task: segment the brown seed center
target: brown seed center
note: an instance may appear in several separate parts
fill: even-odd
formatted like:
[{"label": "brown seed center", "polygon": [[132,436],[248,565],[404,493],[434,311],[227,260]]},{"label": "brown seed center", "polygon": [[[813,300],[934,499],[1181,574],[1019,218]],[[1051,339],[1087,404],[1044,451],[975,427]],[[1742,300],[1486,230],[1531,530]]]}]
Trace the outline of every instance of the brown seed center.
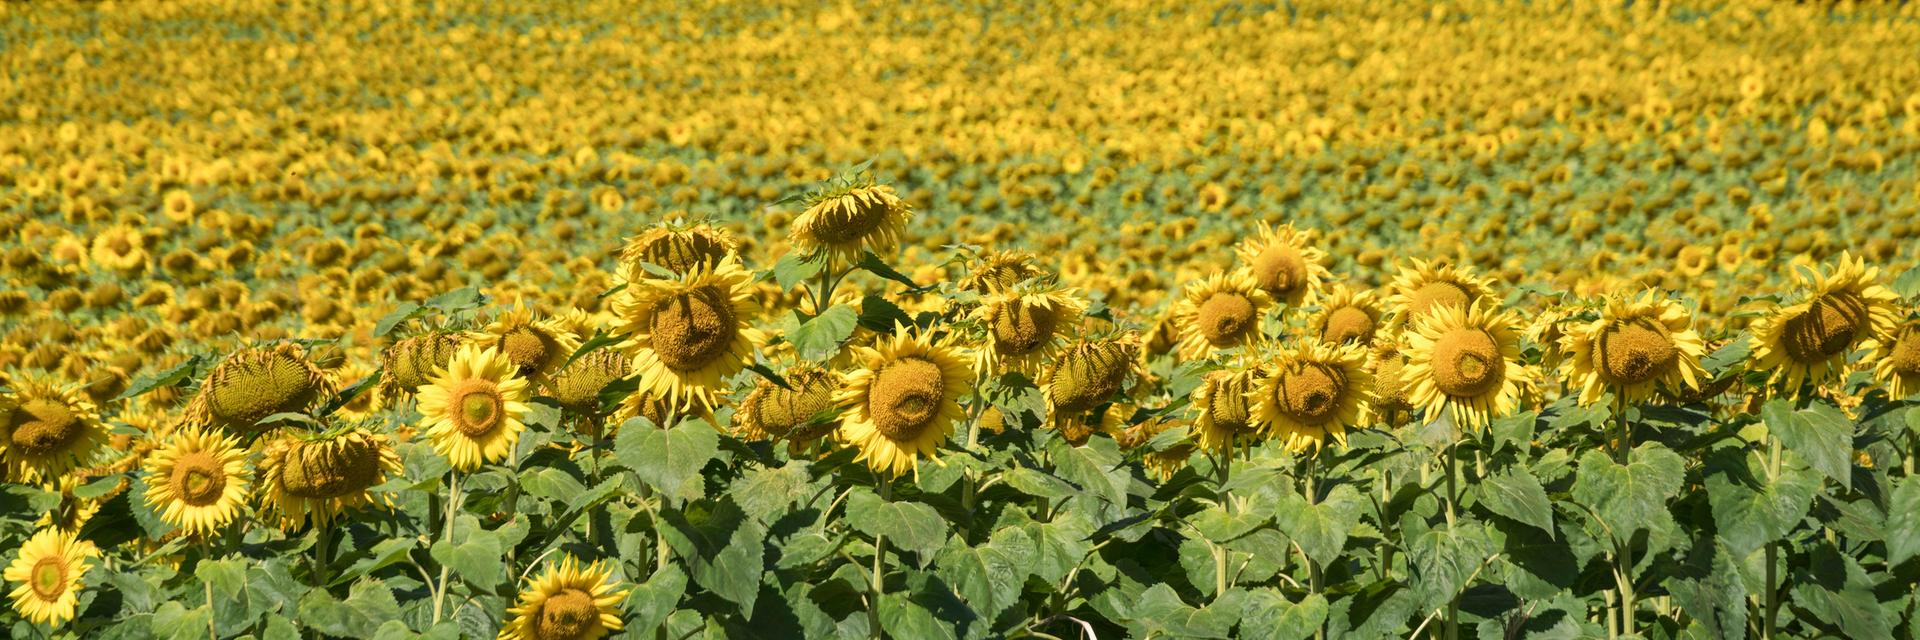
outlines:
[{"label": "brown seed center", "polygon": [[1347,380],[1343,372],[1333,366],[1312,362],[1281,374],[1275,400],[1280,402],[1280,410],[1295,420],[1308,425],[1319,425],[1337,417],[1341,397],[1346,392]]},{"label": "brown seed center", "polygon": [[1215,378],[1208,395],[1207,413],[1216,426],[1238,432],[1250,431],[1252,426],[1250,404],[1247,399],[1249,383],[1243,376],[1221,375]]},{"label": "brown seed center", "polygon": [[1246,297],[1236,293],[1220,292],[1212,295],[1199,306],[1197,319],[1200,332],[1213,346],[1230,346],[1239,342],[1256,326],[1256,318],[1252,302]]},{"label": "brown seed center", "polygon": [[1799,363],[1816,363],[1844,353],[1853,346],[1857,334],[1867,321],[1868,310],[1864,302],[1854,295],[1828,295],[1815,300],[1804,312],[1786,321],[1783,334],[1785,353]]},{"label": "brown seed center", "polygon": [[1904,374],[1920,374],[1920,328],[1910,327],[1900,333],[1894,344],[1890,358],[1892,369],[1896,372]]},{"label": "brown seed center", "polygon": [[913,441],[935,422],[944,398],[944,380],[942,372],[936,363],[922,358],[908,357],[887,365],[878,373],[869,392],[869,413],[877,429],[886,437],[897,442]]},{"label": "brown seed center", "polygon": [[1026,303],[1019,300],[1010,300],[995,317],[992,328],[995,340],[994,347],[999,354],[1013,356],[1031,353],[1043,347],[1053,337],[1058,314],[1054,309]]},{"label": "brown seed center", "polygon": [[850,242],[864,238],[884,221],[890,205],[880,197],[868,197],[848,196],[839,199],[828,206],[810,226],[809,231],[823,242],[835,244]]},{"label": "brown seed center", "polygon": [[599,628],[600,612],[591,594],[581,590],[569,588],[546,598],[534,621],[534,637],[540,640],[569,640],[588,637],[591,632]]},{"label": "brown seed center", "polygon": [[1634,384],[1652,380],[1673,369],[1678,358],[1678,349],[1666,330],[1651,319],[1644,318],[1609,327],[1598,337],[1599,363],[1607,376],[1628,384]]},{"label": "brown seed center", "polygon": [[195,451],[182,455],[175,461],[169,480],[173,490],[180,500],[191,506],[205,506],[217,502],[223,494],[227,483],[227,477],[221,460],[211,452]]},{"label": "brown seed center", "polygon": [[795,389],[789,390],[770,385],[762,388],[752,399],[753,412],[759,427],[776,437],[787,435],[795,429],[806,426],[812,419],[831,409],[834,385],[828,375],[788,376],[788,383]]},{"label": "brown seed center", "polygon": [[661,303],[655,310],[651,327],[651,342],[653,349],[665,365],[672,370],[682,372],[698,369],[714,361],[726,353],[739,329],[730,299],[718,287],[706,286],[677,296]]},{"label": "brown seed center", "polygon": [[28,455],[43,456],[60,452],[82,435],[84,428],[82,420],[64,403],[48,399],[36,398],[23,403],[13,412],[10,420],[11,446]]},{"label": "brown seed center", "polygon": [[1052,376],[1048,392],[1056,410],[1061,413],[1071,414],[1086,412],[1108,401],[1119,391],[1127,372],[1129,349],[1102,345],[1096,345],[1063,354]]},{"label": "brown seed center", "polygon": [[1464,308],[1471,304],[1471,297],[1463,287],[1455,283],[1446,281],[1434,281],[1421,286],[1409,296],[1411,313],[1416,316],[1421,315],[1438,306],[1450,306]]},{"label": "brown seed center", "polygon": [[546,364],[547,360],[559,349],[559,343],[544,332],[530,327],[518,327],[505,333],[501,340],[501,348],[511,362],[523,372],[537,371]]},{"label": "brown seed center", "polygon": [[1252,270],[1260,287],[1276,296],[1284,297],[1297,291],[1308,284],[1308,268],[1304,257],[1297,248],[1277,243],[1266,248],[1252,260]]},{"label": "brown seed center", "polygon": [[1363,310],[1355,307],[1341,307],[1331,311],[1327,315],[1321,338],[1326,342],[1337,344],[1349,342],[1364,343],[1371,340],[1375,330],[1374,319]]},{"label": "brown seed center", "polygon": [[1444,334],[1436,341],[1432,357],[1432,367],[1435,384],[1446,395],[1458,397],[1472,397],[1481,395],[1497,387],[1503,380],[1506,365],[1492,336],[1480,329],[1460,328]]}]

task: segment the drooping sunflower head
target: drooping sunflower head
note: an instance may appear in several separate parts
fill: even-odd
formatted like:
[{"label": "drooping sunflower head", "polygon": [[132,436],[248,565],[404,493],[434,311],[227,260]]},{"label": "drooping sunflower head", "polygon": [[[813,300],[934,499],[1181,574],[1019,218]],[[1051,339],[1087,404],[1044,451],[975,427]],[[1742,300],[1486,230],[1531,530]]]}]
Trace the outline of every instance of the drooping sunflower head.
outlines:
[{"label": "drooping sunflower head", "polygon": [[1047,422],[1072,440],[1077,441],[1094,431],[1103,431],[1111,426],[1113,400],[1127,385],[1128,378],[1144,375],[1139,364],[1141,348],[1136,338],[1129,336],[1102,340],[1081,340],[1063,349],[1043,371],[1038,383],[1047,405]]},{"label": "drooping sunflower head", "polygon": [[516,305],[470,338],[471,343],[484,347],[496,347],[516,365],[519,375],[534,379],[542,379],[556,372],[580,346],[579,340],[564,326],[550,319],[536,318],[532,309],[522,304]]},{"label": "drooping sunflower head", "polygon": [[1313,232],[1297,230],[1290,224],[1274,228],[1262,223],[1259,232],[1238,245],[1236,253],[1259,287],[1274,299],[1292,306],[1299,306],[1330,274],[1324,265],[1327,256],[1323,250],[1313,245]]},{"label": "drooping sunflower head", "polygon": [[[1142,455],[1142,464],[1147,471],[1163,482],[1169,479],[1187,464],[1191,456],[1197,449],[1194,438],[1190,435],[1178,442],[1157,451],[1150,451]],[[1162,417],[1143,422],[1122,431],[1115,437],[1123,449],[1132,450],[1146,445],[1167,430],[1187,424],[1183,419]]]},{"label": "drooping sunflower head", "polygon": [[1413,322],[1441,307],[1468,308],[1483,300],[1491,301],[1495,296],[1489,280],[1475,275],[1467,268],[1430,263],[1416,258],[1411,260],[1411,266],[1402,266],[1391,286],[1394,292],[1387,303],[1404,322]]},{"label": "drooping sunflower head", "polygon": [[810,443],[832,431],[837,424],[835,394],[842,388],[839,374],[818,367],[806,366],[788,369],[781,377],[788,384],[785,388],[762,378],[742,402],[733,419],[736,432],[749,439],[785,440],[791,443]]},{"label": "drooping sunflower head", "polygon": [[855,347],[855,357],[859,368],[849,375],[834,399],[842,410],[838,439],[859,449],[859,459],[876,472],[898,476],[915,470],[919,456],[934,456],[940,443],[950,436],[954,422],[963,416],[960,400],[970,391],[974,374],[963,350],[939,343],[923,331],[901,330],[871,348]]},{"label": "drooping sunflower head", "polygon": [[987,327],[987,345],[978,351],[979,368],[984,371],[1019,371],[1033,375],[1057,351],[1066,334],[1071,333],[1080,322],[1087,304],[1073,289],[1017,287],[988,295],[981,307],[974,314]]},{"label": "drooping sunflower head", "polygon": [[507,356],[496,349],[464,344],[443,370],[436,374],[431,383],[417,389],[418,410],[436,451],[447,458],[457,470],[470,471],[485,463],[505,459],[511,452],[524,428],[522,418],[528,410],[526,403],[530,394],[527,380],[516,375],[517,368]]},{"label": "drooping sunflower head", "polygon": [[194,536],[210,535],[233,520],[245,506],[253,474],[246,461],[247,456],[235,437],[202,427],[191,427],[174,433],[163,446],[150,453],[144,465],[147,476],[146,502],[163,520]]},{"label": "drooping sunflower head", "polygon": [[1529,385],[1530,372],[1519,361],[1520,351],[1516,317],[1483,302],[1468,308],[1447,305],[1434,308],[1415,322],[1408,337],[1408,360],[1402,371],[1410,401],[1434,419],[1445,413],[1461,429],[1482,429],[1494,419],[1514,413]]},{"label": "drooping sunflower head", "polygon": [[1571,329],[1561,340],[1571,363],[1569,384],[1580,388],[1580,403],[1589,405],[1599,402],[1607,391],[1612,391],[1620,403],[1635,404],[1654,394],[1656,384],[1663,384],[1673,390],[1696,389],[1705,375],[1698,360],[1705,355],[1705,344],[1691,326],[1691,316],[1683,306],[1674,300],[1657,297],[1650,290],[1632,299],[1617,295],[1608,300],[1599,319]]},{"label": "drooping sunflower head", "polygon": [[266,446],[260,469],[261,499],[267,511],[277,514],[280,526],[287,530],[299,529],[310,520],[317,526],[326,526],[334,517],[347,510],[375,503],[368,490],[403,472],[402,464],[388,437],[363,428],[354,428],[345,431],[316,434],[292,431],[278,437]]},{"label": "drooping sunflower head", "polygon": [[647,273],[640,263],[656,265],[676,274],[685,274],[700,268],[715,268],[725,257],[736,254],[738,243],[728,231],[704,221],[686,222],[681,215],[670,214],[667,218],[626,241],[620,253],[619,259],[622,268]]},{"label": "drooping sunflower head", "polygon": [[3,572],[5,580],[19,585],[10,593],[13,609],[30,622],[56,626],[75,617],[79,591],[85,587],[84,577],[90,568],[88,560],[99,555],[93,543],[77,539],[76,534],[49,528],[40,530],[20,546],[19,553]]},{"label": "drooping sunflower head", "polygon": [[1194,434],[1200,446],[1209,451],[1225,450],[1243,438],[1258,435],[1259,427],[1255,417],[1254,393],[1263,379],[1263,372],[1255,368],[1234,368],[1209,372],[1192,392],[1191,403],[1195,417],[1193,421]]},{"label": "drooping sunflower head", "polygon": [[1243,346],[1255,341],[1260,335],[1260,322],[1273,301],[1246,270],[1227,273],[1217,273],[1187,286],[1174,309],[1174,321],[1179,331],[1179,351],[1182,357],[1189,359],[1203,359],[1221,351]]},{"label": "drooping sunflower head", "polygon": [[511,618],[500,632],[500,640],[597,640],[624,628],[618,612],[620,604],[627,596],[627,591],[618,589],[612,578],[612,569],[596,562],[583,566],[570,555],[559,562],[552,564],[531,580],[521,592],[516,606],[508,609]]},{"label": "drooping sunflower head", "polygon": [[436,370],[445,368],[461,345],[461,334],[445,331],[432,331],[402,339],[387,347],[382,353],[382,364],[383,376],[381,383],[387,397],[396,398],[411,396],[415,389],[430,382]]},{"label": "drooping sunflower head", "polygon": [[806,209],[792,224],[790,242],[803,253],[826,255],[837,264],[853,264],[866,251],[884,255],[897,246],[912,215],[912,207],[899,197],[890,186],[874,184],[869,178],[838,182],[805,198]]},{"label": "drooping sunflower head", "polygon": [[751,275],[735,259],[726,258],[715,268],[698,268],[674,280],[629,277],[628,286],[616,299],[612,309],[621,332],[630,335],[619,347],[632,358],[632,372],[640,377],[640,391],[667,400],[676,408],[694,407],[702,411],[711,410],[726,391],[726,380],[744,369],[754,359],[754,353],[766,340],[765,334],[748,323],[759,314],[750,285]]},{"label": "drooping sunflower head", "polygon": [[246,348],[234,353],[214,367],[186,408],[184,419],[187,424],[214,427],[238,434],[250,433],[256,430],[258,421],[278,413],[306,413],[323,404],[335,392],[336,382],[309,359],[304,349],[295,343],[279,343],[269,347]]},{"label": "drooping sunflower head", "polygon": [[1545,371],[1558,371],[1567,358],[1564,339],[1575,323],[1573,317],[1577,312],[1571,309],[1555,307],[1543,310],[1535,315],[1523,331],[1523,336],[1540,348],[1540,366]]},{"label": "drooping sunflower head", "polygon": [[972,256],[967,265],[967,273],[956,283],[962,289],[984,294],[1010,289],[1022,282],[1049,274],[1047,270],[1040,266],[1036,257],[1024,251],[1005,250],[1001,251],[985,251]]},{"label": "drooping sunflower head", "polygon": [[1342,284],[1336,284],[1318,299],[1320,310],[1308,319],[1309,334],[1328,344],[1340,344],[1347,343],[1370,345],[1384,315],[1384,309],[1374,298],[1373,292],[1365,290],[1355,291]]},{"label": "drooping sunflower head", "polygon": [[7,480],[21,483],[51,483],[71,470],[92,463],[108,441],[108,431],[94,407],[77,388],[62,388],[44,380],[27,378],[14,381],[12,391],[0,391],[0,459],[4,460]]},{"label": "drooping sunflower head", "polygon": [[604,349],[590,352],[564,367],[546,383],[547,393],[557,401],[563,409],[581,415],[591,415],[598,412],[601,406],[599,395],[612,383],[626,377],[629,373],[630,359],[617,351]]},{"label": "drooping sunflower head", "polygon": [[1849,355],[1871,339],[1887,335],[1895,328],[1898,296],[1878,283],[1879,269],[1844,253],[1833,268],[1821,273],[1795,272],[1808,293],[1804,301],[1777,309],[1754,324],[1751,342],[1755,369],[1771,371],[1770,380],[1791,394],[1798,394],[1810,386],[1819,386],[1838,376]]},{"label": "drooping sunflower head", "polygon": [[1408,389],[1403,375],[1406,362],[1405,349],[1398,337],[1377,341],[1370,354],[1370,368],[1374,385],[1369,406],[1370,417],[1392,422],[1414,408],[1408,396]]},{"label": "drooping sunflower head", "polygon": [[1870,341],[1862,346],[1873,351],[1868,360],[1872,363],[1875,379],[1885,386],[1892,398],[1903,399],[1920,392],[1920,319],[1909,318],[1883,337]]},{"label": "drooping sunflower head", "polygon": [[1318,450],[1329,436],[1344,446],[1346,430],[1359,426],[1373,389],[1372,374],[1367,371],[1367,352],[1362,346],[1350,344],[1335,345],[1317,341],[1308,341],[1293,348],[1281,350],[1273,360],[1264,379],[1254,392],[1256,422],[1268,438],[1282,438],[1290,450]]}]

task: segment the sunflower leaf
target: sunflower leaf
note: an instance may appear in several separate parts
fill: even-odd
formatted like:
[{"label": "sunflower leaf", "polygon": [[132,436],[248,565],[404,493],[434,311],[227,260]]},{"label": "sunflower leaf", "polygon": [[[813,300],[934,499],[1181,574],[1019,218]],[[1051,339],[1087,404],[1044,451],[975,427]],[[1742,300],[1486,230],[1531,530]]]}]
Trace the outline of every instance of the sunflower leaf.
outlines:
[{"label": "sunflower leaf", "polygon": [[115,401],[124,400],[142,395],[162,386],[176,386],[192,378],[202,362],[202,356],[195,355],[182,362],[163,371],[136,379],[128,388],[116,397]]},{"label": "sunflower leaf", "polygon": [[823,261],[813,259],[806,255],[798,252],[789,252],[781,257],[775,264],[769,274],[782,289],[791,289],[818,275],[824,266]]},{"label": "sunflower leaf", "polygon": [[471,287],[465,287],[439,294],[428,299],[422,306],[448,315],[479,308],[488,301],[488,297]]},{"label": "sunflower leaf", "polygon": [[699,472],[718,452],[718,435],[712,427],[700,422],[688,421],[667,429],[657,428],[644,418],[634,418],[623,424],[614,444],[614,459],[650,485],[659,489],[666,495],[683,498],[697,495],[702,484]]},{"label": "sunflower leaf", "polygon": [[403,301],[398,304],[395,309],[378,320],[375,326],[374,337],[383,337],[389,334],[398,326],[410,320],[420,317],[429,311],[425,306],[409,301]]},{"label": "sunflower leaf", "polygon": [[914,282],[912,278],[900,272],[870,251],[864,251],[859,261],[854,264],[855,267],[869,272],[886,279],[905,285],[908,293],[913,294],[925,293],[934,289],[936,285],[921,286]]},{"label": "sunflower leaf", "polygon": [[881,335],[891,335],[896,326],[912,326],[916,323],[897,305],[878,295],[866,295],[862,302],[858,320],[859,325]]},{"label": "sunflower leaf", "polygon": [[1506,471],[1487,478],[1481,485],[1482,504],[1495,513],[1541,530],[1554,538],[1555,532],[1550,501],[1543,487],[1524,465],[1514,465]]},{"label": "sunflower leaf", "polygon": [[794,346],[801,357],[808,360],[823,360],[837,353],[842,345],[853,333],[858,323],[858,317],[852,308],[842,305],[835,305],[819,315],[803,322],[787,338]]},{"label": "sunflower leaf", "polygon": [[1844,489],[1851,488],[1854,426],[1851,420],[1837,408],[1821,403],[1815,403],[1803,409],[1793,410],[1791,401],[1784,399],[1773,399],[1762,407],[1761,416],[1768,429],[1788,449],[1800,455],[1815,469],[1838,483]]},{"label": "sunflower leaf", "polygon": [[1905,271],[1895,280],[1892,286],[1893,291],[1899,296],[1910,300],[1920,295],[1920,266],[1916,266]]},{"label": "sunflower leaf", "polygon": [[580,358],[602,347],[618,344],[627,338],[627,334],[609,334],[603,329],[596,328],[594,334],[578,348],[574,351],[560,368],[564,370],[567,366],[571,365]]},{"label": "sunflower leaf", "polygon": [[778,387],[791,391],[793,388],[784,377],[771,369],[767,364],[756,362],[745,367],[750,371]]},{"label": "sunflower leaf", "polygon": [[1580,457],[1572,494],[1577,503],[1590,509],[1616,542],[1629,541],[1636,530],[1656,526],[1655,520],[1673,518],[1666,508],[1667,500],[1680,495],[1685,473],[1685,462],[1680,456],[1658,444],[1646,444],[1631,450],[1627,464],[1616,464],[1607,453],[1591,449]]},{"label": "sunflower leaf", "polygon": [[850,494],[846,504],[846,515],[849,522],[855,529],[872,536],[885,536],[888,543],[902,549],[914,552],[924,557],[940,547],[946,542],[948,525],[935,509],[924,504],[904,501],[887,501],[871,491],[855,490]]},{"label": "sunflower leaf", "polygon": [[1745,362],[1751,353],[1751,346],[1747,334],[1742,333],[1709,355],[1701,361],[1702,367],[1710,373],[1717,375],[1740,363]]}]

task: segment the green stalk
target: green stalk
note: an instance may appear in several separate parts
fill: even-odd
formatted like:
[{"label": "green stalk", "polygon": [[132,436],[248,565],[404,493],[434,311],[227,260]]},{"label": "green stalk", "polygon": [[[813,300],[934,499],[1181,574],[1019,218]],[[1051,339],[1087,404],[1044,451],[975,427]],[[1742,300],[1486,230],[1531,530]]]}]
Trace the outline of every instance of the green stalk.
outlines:
[{"label": "green stalk", "polygon": [[[1635,634],[1635,596],[1632,585],[1634,563],[1631,545],[1632,541],[1630,535],[1627,540],[1622,541],[1616,559],[1615,580],[1620,593],[1620,624],[1622,633],[1629,636]],[[1627,417],[1625,403],[1618,406],[1619,439],[1615,451],[1616,462],[1623,465],[1629,463],[1631,448],[1631,424]]]},{"label": "green stalk", "polygon": [[[883,638],[879,617],[880,599],[884,592],[886,541],[884,535],[876,535],[874,544],[875,552],[870,580],[868,617],[871,637],[878,640]],[[891,476],[882,476],[878,486],[880,496],[883,501],[891,502]]]},{"label": "green stalk", "polygon": [[[1317,451],[1309,454],[1306,461],[1306,472],[1303,477],[1306,500],[1310,506],[1317,505]],[[1316,560],[1307,556],[1302,547],[1302,555],[1309,569],[1309,579],[1310,593],[1318,595],[1323,593],[1323,580],[1322,569]],[[1314,636],[1316,640],[1326,640],[1324,619],[1321,624],[1315,629]]]},{"label": "green stalk", "polygon": [[[460,492],[458,471],[449,471],[449,494],[445,519],[445,527],[442,541],[452,541],[454,534],[454,528],[462,497]],[[436,624],[443,619],[444,605],[449,585],[450,567],[442,563],[437,581],[438,585],[435,595],[432,623]]]},{"label": "green stalk", "polygon": [[[1769,640],[1776,636],[1776,624],[1777,614],[1780,604],[1778,579],[1776,566],[1778,559],[1780,541],[1769,541],[1765,548],[1765,580],[1764,619],[1762,625],[1762,637]],[[1769,432],[1768,436],[1770,453],[1768,470],[1770,482],[1777,481],[1780,474],[1782,446],[1778,436]]]},{"label": "green stalk", "polygon": [[[1457,468],[1456,456],[1457,452],[1458,433],[1453,440],[1449,443],[1444,460],[1447,486],[1447,496],[1445,513],[1449,534],[1453,535],[1456,524],[1456,505],[1458,501],[1458,491],[1456,482]],[[1459,591],[1455,592],[1449,602],[1444,628],[1446,640],[1458,640],[1459,636],[1458,614],[1459,600]]]}]

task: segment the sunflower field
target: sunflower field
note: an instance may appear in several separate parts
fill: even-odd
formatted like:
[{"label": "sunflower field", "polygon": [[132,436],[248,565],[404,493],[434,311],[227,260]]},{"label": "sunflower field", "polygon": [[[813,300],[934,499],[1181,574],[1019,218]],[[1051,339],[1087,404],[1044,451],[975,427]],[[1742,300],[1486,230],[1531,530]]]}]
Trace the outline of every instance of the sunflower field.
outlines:
[{"label": "sunflower field", "polygon": [[0,627],[12,638],[596,639],[601,638],[1920,638],[1920,3],[1281,0],[1277,2],[560,2],[209,0],[205,2],[0,2]]}]

